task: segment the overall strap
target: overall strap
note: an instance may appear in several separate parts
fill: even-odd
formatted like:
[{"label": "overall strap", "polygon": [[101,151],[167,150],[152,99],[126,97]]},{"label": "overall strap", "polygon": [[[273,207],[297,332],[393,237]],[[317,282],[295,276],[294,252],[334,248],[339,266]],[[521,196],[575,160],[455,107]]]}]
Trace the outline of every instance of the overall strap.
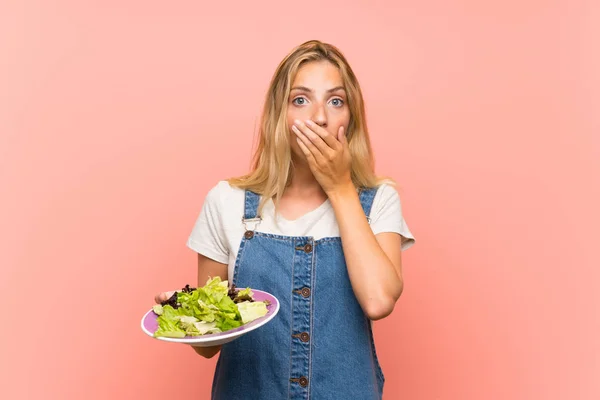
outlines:
[{"label": "overall strap", "polygon": [[245,190],[244,216],[244,220],[249,220],[260,219],[260,216],[258,214],[258,207],[260,200],[260,196],[256,193],[249,190]]},{"label": "overall strap", "polygon": [[360,202],[362,206],[364,212],[370,224],[370,214],[374,198],[377,192],[377,187],[373,188],[361,188],[359,194]]}]

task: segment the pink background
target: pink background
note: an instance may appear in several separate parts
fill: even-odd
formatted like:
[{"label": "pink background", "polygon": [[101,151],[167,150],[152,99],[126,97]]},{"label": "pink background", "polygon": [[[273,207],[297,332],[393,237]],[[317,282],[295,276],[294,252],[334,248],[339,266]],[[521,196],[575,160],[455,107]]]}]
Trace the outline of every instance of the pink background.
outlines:
[{"label": "pink background", "polygon": [[392,317],[375,324],[379,351],[387,379],[385,398],[419,400],[600,399],[600,320],[598,235],[600,194],[600,3],[594,0],[475,1],[471,0],[250,2],[9,0],[0,4],[0,290],[4,297],[0,334],[0,383],[2,399],[163,399],[179,397],[208,399],[215,360],[204,360],[183,346],[162,343],[143,335],[138,323],[157,292],[196,281],[195,254],[184,245],[207,192],[220,179],[244,172],[249,165],[254,129],[269,80],[279,60],[296,45],[314,37],[338,45],[348,58],[363,85],[378,170],[399,180],[406,219],[418,242],[404,257],[406,289]]}]

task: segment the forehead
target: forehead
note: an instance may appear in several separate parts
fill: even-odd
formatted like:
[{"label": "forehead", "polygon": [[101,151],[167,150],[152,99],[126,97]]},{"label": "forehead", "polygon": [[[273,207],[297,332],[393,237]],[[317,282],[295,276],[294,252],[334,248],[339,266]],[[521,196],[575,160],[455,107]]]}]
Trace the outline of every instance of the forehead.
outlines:
[{"label": "forehead", "polygon": [[293,81],[293,86],[300,85],[317,89],[321,88],[326,90],[331,87],[339,86],[343,86],[343,81],[339,69],[328,61],[313,61],[302,65],[299,69]]}]

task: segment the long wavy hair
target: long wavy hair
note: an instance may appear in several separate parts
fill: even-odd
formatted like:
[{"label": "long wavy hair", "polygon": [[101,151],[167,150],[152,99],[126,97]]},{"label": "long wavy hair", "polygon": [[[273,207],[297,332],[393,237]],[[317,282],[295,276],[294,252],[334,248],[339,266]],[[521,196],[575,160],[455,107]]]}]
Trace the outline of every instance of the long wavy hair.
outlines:
[{"label": "long wavy hair", "polygon": [[259,130],[259,141],[253,157],[251,171],[245,175],[231,178],[227,180],[231,186],[252,191],[261,195],[260,211],[268,199],[273,199],[276,210],[285,189],[290,184],[294,169],[291,153],[290,133],[287,124],[287,115],[289,96],[294,79],[300,67],[306,63],[316,61],[328,61],[339,69],[347,95],[350,117],[349,125],[346,134],[351,156],[351,178],[356,188],[369,188],[376,187],[385,182],[394,185],[393,179],[377,177],[374,171],[374,159],[367,127],[363,97],[359,83],[344,55],[335,46],[316,40],[310,40],[296,47],[281,61],[273,76],[265,100]]}]

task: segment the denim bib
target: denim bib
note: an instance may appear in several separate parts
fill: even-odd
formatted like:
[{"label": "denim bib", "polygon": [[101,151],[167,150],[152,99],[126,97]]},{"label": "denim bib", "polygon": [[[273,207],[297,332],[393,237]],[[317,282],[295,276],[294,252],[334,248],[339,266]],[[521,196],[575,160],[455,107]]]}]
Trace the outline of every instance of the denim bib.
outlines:
[{"label": "denim bib", "polygon": [[[276,317],[267,324],[223,346],[216,366],[212,389],[212,400],[288,400],[311,399],[317,400],[382,399],[384,377],[377,359],[370,321],[362,310],[355,296],[349,279],[340,237],[328,237],[316,240],[309,236],[283,236],[255,231],[251,224],[261,221],[257,213],[260,195],[246,190],[243,222],[247,229],[242,239],[235,265],[232,283],[241,288],[249,287],[269,292],[280,301],[280,309]],[[376,191],[375,188],[360,191],[360,200],[363,210],[368,218]]]}]

